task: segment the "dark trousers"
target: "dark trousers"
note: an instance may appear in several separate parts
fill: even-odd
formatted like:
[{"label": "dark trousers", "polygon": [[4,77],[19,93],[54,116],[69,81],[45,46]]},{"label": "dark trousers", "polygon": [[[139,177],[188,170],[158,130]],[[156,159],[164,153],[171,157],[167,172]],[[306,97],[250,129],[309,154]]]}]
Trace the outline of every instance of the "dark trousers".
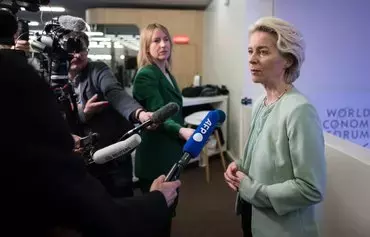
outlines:
[{"label": "dark trousers", "polygon": [[133,169],[131,157],[129,154],[128,156],[124,156],[116,159],[105,164],[92,164],[89,168],[89,172],[95,177],[100,180],[100,181],[110,195],[114,198],[122,198],[131,197],[134,195],[133,188]]},{"label": "dark trousers", "polygon": [[243,233],[243,237],[252,237],[251,221],[252,215],[252,207],[250,203],[243,201],[245,200],[240,200],[241,210],[241,222]]},{"label": "dark trousers", "polygon": [[[139,178],[139,186],[141,190],[142,193],[146,193],[150,191],[150,188],[154,180],[143,179]],[[163,235],[160,236],[166,237],[170,237],[171,235],[172,219],[171,217],[168,221],[167,227],[164,231]],[[172,217],[175,217],[176,213],[176,207],[178,203],[178,195],[173,204],[170,208],[171,214],[172,212]],[[179,190],[176,191],[179,193]]]}]

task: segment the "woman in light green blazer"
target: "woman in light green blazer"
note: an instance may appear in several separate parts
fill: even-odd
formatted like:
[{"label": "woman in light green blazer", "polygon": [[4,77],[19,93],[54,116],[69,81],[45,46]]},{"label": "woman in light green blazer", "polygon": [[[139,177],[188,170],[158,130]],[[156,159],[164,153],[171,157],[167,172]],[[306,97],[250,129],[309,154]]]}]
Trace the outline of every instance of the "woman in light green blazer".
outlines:
[{"label": "woman in light green blazer", "polygon": [[258,20],[250,29],[248,51],[250,68],[253,82],[262,84],[267,94],[255,102],[253,108],[251,129],[243,157],[239,160],[230,164],[224,175],[228,186],[237,192],[236,210],[242,217],[242,225],[244,236],[263,237],[315,237],[320,236],[320,232],[316,212],[317,206],[323,199],[326,180],[326,169],[323,134],[319,117],[315,109],[307,100],[292,84],[298,78],[301,66],[304,60],[304,44],[302,36],[291,24],[278,18],[266,17]]},{"label": "woman in light green blazer", "polygon": [[[157,24],[151,24],[142,30],[140,40],[140,50],[138,56],[138,62],[139,70],[134,79],[133,90],[133,96],[147,111],[155,111],[170,102],[176,102],[182,109],[182,96],[175,79],[170,72],[172,44],[171,37],[168,31],[163,25]],[[160,175],[168,173],[171,168],[182,156],[182,147],[185,142],[193,133],[193,129],[183,127],[184,121],[180,110],[178,113],[166,121],[155,130],[144,130],[141,135],[143,140],[136,151],[135,164],[135,174],[139,179],[140,187],[143,192],[148,192],[153,181]],[[170,235],[170,223],[168,231],[163,237]],[[176,206],[177,201],[173,207]]]}]

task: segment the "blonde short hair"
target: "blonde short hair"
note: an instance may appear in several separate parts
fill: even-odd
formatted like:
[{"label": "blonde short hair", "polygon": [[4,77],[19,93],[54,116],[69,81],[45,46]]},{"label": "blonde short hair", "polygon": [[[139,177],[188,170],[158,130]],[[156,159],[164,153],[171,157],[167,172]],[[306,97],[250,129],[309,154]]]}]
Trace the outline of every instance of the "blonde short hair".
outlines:
[{"label": "blonde short hair", "polygon": [[167,69],[170,69],[171,63],[172,47],[173,45],[171,37],[168,30],[165,26],[162,25],[157,23],[152,23],[154,24],[150,24],[141,31],[140,38],[140,48],[139,50],[137,59],[138,63],[138,68],[141,68],[145,66],[150,65],[154,63],[154,58],[150,55],[149,48],[152,41],[153,32],[157,29],[161,30],[168,38],[170,43],[171,48],[170,51],[170,55],[167,61],[166,65]]},{"label": "blonde short hair", "polygon": [[250,27],[249,31],[249,35],[257,31],[270,33],[276,37],[277,41],[276,45],[280,53],[284,57],[293,59],[293,63],[285,72],[286,76],[285,81],[290,84],[294,82],[300,75],[300,69],[304,61],[305,57],[305,43],[302,34],[291,24],[281,19],[274,17],[263,17],[258,20]]}]

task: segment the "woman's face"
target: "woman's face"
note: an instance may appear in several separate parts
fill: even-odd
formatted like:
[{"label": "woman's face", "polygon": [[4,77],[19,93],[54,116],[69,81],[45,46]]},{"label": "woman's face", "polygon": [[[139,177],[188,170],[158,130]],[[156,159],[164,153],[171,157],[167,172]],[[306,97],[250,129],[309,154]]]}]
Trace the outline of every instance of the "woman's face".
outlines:
[{"label": "woman's face", "polygon": [[258,83],[264,84],[284,77],[284,73],[288,65],[287,60],[282,57],[278,50],[276,46],[276,37],[269,33],[257,31],[250,35],[249,43],[248,48],[248,56],[249,66],[251,73],[253,82]]},{"label": "woman's face", "polygon": [[155,29],[152,36],[151,42],[149,48],[149,52],[153,59],[157,60],[158,61],[163,61],[167,60],[170,56],[171,49],[170,40],[168,36],[161,30],[159,29]]}]

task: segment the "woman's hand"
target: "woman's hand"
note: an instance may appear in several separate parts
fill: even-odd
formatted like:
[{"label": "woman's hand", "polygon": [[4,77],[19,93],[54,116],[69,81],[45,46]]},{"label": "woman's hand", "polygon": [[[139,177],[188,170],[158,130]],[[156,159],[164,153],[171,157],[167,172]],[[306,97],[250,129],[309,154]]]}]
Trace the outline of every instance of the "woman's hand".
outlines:
[{"label": "woman's hand", "polygon": [[233,163],[230,163],[224,175],[225,180],[228,185],[232,190],[237,191],[239,190],[240,184],[241,182],[247,175],[240,171],[239,172],[235,162],[231,162]]},{"label": "woman's hand", "polygon": [[235,176],[236,178],[234,184],[238,189],[240,188],[240,184],[242,180],[246,177],[248,176],[244,173],[240,171],[237,171]]},{"label": "woman's hand", "polygon": [[235,162],[235,161],[231,163],[230,163],[227,169],[224,173],[224,177],[227,184],[232,190],[237,191],[239,186],[234,185],[237,183],[238,179],[236,175],[237,171],[237,166]]},{"label": "woman's hand", "polygon": [[195,130],[191,128],[180,128],[179,133],[180,138],[184,139],[186,141],[192,136]]}]

